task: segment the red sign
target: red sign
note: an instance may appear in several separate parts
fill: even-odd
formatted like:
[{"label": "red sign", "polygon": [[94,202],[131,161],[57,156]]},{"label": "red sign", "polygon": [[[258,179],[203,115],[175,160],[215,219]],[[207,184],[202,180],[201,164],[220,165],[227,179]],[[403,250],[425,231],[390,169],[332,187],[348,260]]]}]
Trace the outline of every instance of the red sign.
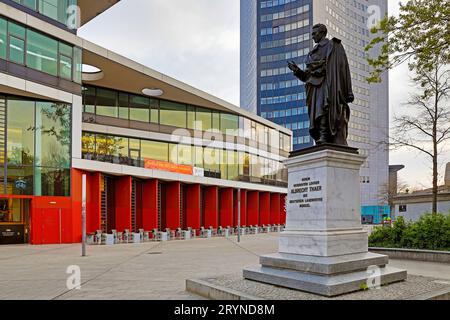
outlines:
[{"label": "red sign", "polygon": [[148,169],[158,170],[171,172],[176,173],[189,175],[193,175],[193,167],[186,165],[180,165],[167,162],[163,161],[148,159],[144,159],[144,167]]}]

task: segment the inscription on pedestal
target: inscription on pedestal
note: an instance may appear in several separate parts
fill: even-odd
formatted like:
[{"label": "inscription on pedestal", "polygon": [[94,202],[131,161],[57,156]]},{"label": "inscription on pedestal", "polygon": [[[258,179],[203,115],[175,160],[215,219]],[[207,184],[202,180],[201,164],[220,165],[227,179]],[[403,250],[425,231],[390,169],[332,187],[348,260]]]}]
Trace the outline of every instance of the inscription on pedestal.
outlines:
[{"label": "inscription on pedestal", "polygon": [[303,209],[307,208],[311,208],[314,203],[319,203],[323,202],[322,190],[322,186],[320,180],[315,180],[310,177],[302,178],[300,182],[293,185],[293,188],[289,192],[289,204],[298,204],[299,208]]}]

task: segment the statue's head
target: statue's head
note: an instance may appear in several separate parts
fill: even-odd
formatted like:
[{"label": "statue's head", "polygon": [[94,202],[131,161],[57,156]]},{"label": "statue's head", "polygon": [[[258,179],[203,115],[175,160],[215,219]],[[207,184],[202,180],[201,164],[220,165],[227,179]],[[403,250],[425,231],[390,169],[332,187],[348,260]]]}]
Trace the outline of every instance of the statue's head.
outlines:
[{"label": "statue's head", "polygon": [[317,24],[313,26],[312,33],[312,37],[315,43],[318,43],[327,36],[328,32],[327,27],[323,24]]}]

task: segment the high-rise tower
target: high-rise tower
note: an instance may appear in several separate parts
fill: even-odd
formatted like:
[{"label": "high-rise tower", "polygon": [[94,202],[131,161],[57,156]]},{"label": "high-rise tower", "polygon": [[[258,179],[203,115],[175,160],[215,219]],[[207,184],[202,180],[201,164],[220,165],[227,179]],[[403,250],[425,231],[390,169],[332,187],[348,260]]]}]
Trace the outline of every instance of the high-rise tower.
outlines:
[{"label": "high-rise tower", "polygon": [[295,78],[287,66],[287,60],[294,60],[301,66],[314,44],[310,36],[313,25],[319,23],[327,25],[329,38],[336,37],[341,39],[346,49],[350,65],[356,101],[350,106],[352,110],[349,128],[349,144],[360,149],[368,158],[361,171],[361,182],[363,213],[371,215],[380,215],[387,211],[388,165],[389,98],[388,93],[389,83],[388,74],[383,75],[382,84],[368,84],[366,79],[370,71],[366,58],[367,54],[364,49],[369,42],[371,37],[369,30],[373,22],[387,14],[387,0],[247,0],[241,0],[241,107],[258,114],[293,131],[293,145],[295,150],[314,145],[309,135],[309,122],[304,84]]}]

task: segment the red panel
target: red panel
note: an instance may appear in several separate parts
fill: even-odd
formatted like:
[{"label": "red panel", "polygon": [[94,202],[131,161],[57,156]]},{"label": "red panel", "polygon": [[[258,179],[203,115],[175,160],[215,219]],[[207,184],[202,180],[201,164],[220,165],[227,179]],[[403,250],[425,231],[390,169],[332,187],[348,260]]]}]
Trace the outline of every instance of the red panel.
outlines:
[{"label": "red panel", "polygon": [[218,228],[218,220],[219,216],[218,207],[218,186],[209,186],[205,188],[204,199],[204,212],[205,216],[204,227],[209,228],[210,226],[214,228]]},{"label": "red panel", "polygon": [[247,221],[248,225],[259,225],[259,192],[257,191],[248,191],[247,196]]},{"label": "red panel", "polygon": [[241,190],[241,226],[246,226],[247,224],[247,191],[245,190]]},{"label": "red panel", "polygon": [[[72,199],[71,212],[67,213],[70,215],[70,219],[72,219],[72,231],[73,241],[66,241],[69,242],[81,242],[82,222],[81,211],[82,213],[82,176],[84,172],[76,169],[72,169],[71,180],[71,189]],[[90,175],[88,173],[87,178],[87,185],[89,185],[89,179]],[[87,214],[90,212],[87,208]],[[64,235],[68,234],[64,231]],[[87,225],[89,224],[87,221]]]},{"label": "red panel", "polygon": [[281,195],[280,198],[280,223],[281,225],[285,225],[286,223],[286,195]]},{"label": "red panel", "polygon": [[81,242],[81,216],[73,215],[71,198],[63,197],[33,197],[31,207],[31,244],[48,244],[71,243]]},{"label": "red panel", "polygon": [[238,190],[233,190],[233,222],[232,226],[234,227],[238,226]]},{"label": "red panel", "polygon": [[97,172],[91,174],[88,176],[87,195],[87,232],[92,233],[102,228],[101,227],[101,173]]},{"label": "red panel", "polygon": [[144,182],[143,187],[143,202],[142,200],[143,226],[144,230],[149,231],[158,228],[158,180],[149,180]]},{"label": "red panel", "polygon": [[270,218],[270,224],[272,225],[276,225],[280,224],[280,211],[281,207],[280,200],[280,194],[271,194],[271,200],[270,205],[271,203]]},{"label": "red panel", "polygon": [[[245,190],[240,190],[241,194],[241,203],[240,207],[241,213],[240,211],[241,218],[240,225],[242,226],[246,226],[247,222],[247,191]],[[234,206],[233,227],[237,227],[239,223],[238,218],[238,194],[239,190],[234,190]]]},{"label": "red panel", "polygon": [[188,227],[190,227],[195,230],[199,230],[201,226],[200,225],[201,204],[200,201],[200,191],[201,193],[200,185],[188,185],[187,188],[187,209],[186,207],[187,213],[187,217],[186,222]]},{"label": "red panel", "polygon": [[225,189],[221,189],[219,190],[220,194],[220,201],[219,208],[220,206],[219,215],[219,225],[225,228],[228,227],[232,227],[233,225],[233,208],[234,210],[233,201],[233,190],[232,188],[229,188]]},{"label": "red panel", "polygon": [[55,209],[37,209],[38,214],[41,218],[41,239],[40,244],[58,244],[62,243],[62,230],[60,233],[60,228],[62,229],[62,218],[60,215],[59,210]]},{"label": "red panel", "polygon": [[181,182],[172,182],[167,184],[166,195],[166,224],[167,228],[174,230],[181,227],[180,224],[180,216],[181,212],[180,201]]},{"label": "red panel", "polygon": [[259,204],[260,211],[259,225],[266,225],[270,224],[270,193],[266,192],[261,192],[259,196],[259,197],[260,206]]},{"label": "red panel", "polygon": [[122,177],[118,177],[115,183],[115,197],[116,227],[119,232],[126,229],[131,230],[131,202],[132,182],[132,178],[129,176]]}]

